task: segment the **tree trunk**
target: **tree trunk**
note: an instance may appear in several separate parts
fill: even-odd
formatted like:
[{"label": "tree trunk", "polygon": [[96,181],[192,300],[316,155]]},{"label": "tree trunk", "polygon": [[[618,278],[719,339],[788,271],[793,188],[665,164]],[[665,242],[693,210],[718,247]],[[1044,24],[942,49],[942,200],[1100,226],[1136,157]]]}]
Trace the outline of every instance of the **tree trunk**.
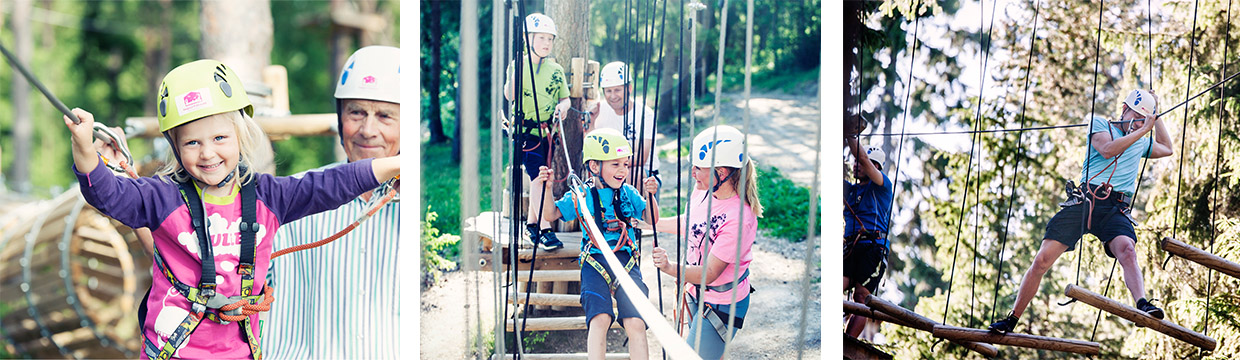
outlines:
[{"label": "tree trunk", "polygon": [[428,117],[431,143],[441,143],[447,140],[443,129],[440,94],[442,74],[442,26],[440,6],[438,1],[429,1],[427,13],[427,39],[430,46],[430,63],[427,88],[430,94],[428,108],[429,112]]},{"label": "tree trunk", "polygon": [[[202,33],[200,48],[202,57],[221,61],[237,73],[249,93],[254,93],[255,89],[267,87],[262,82],[262,70],[270,64],[270,55],[273,45],[273,22],[269,0],[210,0],[201,2],[202,12],[200,16]],[[265,139],[264,143],[260,145],[255,158],[251,160],[259,173],[275,173],[274,154],[269,140]],[[252,94],[251,103],[256,99]],[[256,103],[256,114],[259,107]]]},{"label": "tree trunk", "polygon": [[[14,162],[12,170],[12,182],[19,193],[27,193],[31,190],[30,167],[33,130],[31,109],[29,96],[31,87],[27,79],[14,72],[12,87],[13,95],[13,109],[14,123],[13,127],[14,149]],[[33,39],[30,18],[33,5],[31,0],[17,0],[14,7],[12,26],[15,42],[15,55],[20,63],[29,68],[33,49]]]},{"label": "tree trunk", "polygon": [[[142,34],[146,47],[144,58],[147,80],[147,89],[158,89],[165,74],[171,70],[171,61],[172,7],[172,0],[158,0],[157,5],[158,22]],[[154,116],[154,110],[157,106],[157,99],[153,96],[147,96],[143,108],[146,115]]]},{"label": "tree trunk", "polygon": [[[547,15],[555,21],[558,34],[552,53],[557,62],[565,67],[566,74],[571,71],[571,58],[576,57],[589,58],[589,30],[590,1],[574,0],[547,0],[544,7]],[[559,148],[560,153],[550,156],[554,159],[553,168],[559,178],[569,174],[569,163],[576,171],[582,171],[582,143],[584,137],[580,113],[569,111],[563,122],[563,130],[562,139],[567,147],[570,159],[565,159],[560,145],[548,150],[554,152]],[[559,198],[568,189],[569,181],[556,182],[553,191],[555,198]],[[571,98],[572,108],[581,109],[583,105],[583,98]]]},{"label": "tree trunk", "polygon": [[269,0],[210,0],[201,2],[201,23],[202,37],[200,48],[203,57],[219,60],[232,68],[241,78],[245,84],[261,83],[262,69],[270,64],[270,55],[273,45],[273,23]]}]

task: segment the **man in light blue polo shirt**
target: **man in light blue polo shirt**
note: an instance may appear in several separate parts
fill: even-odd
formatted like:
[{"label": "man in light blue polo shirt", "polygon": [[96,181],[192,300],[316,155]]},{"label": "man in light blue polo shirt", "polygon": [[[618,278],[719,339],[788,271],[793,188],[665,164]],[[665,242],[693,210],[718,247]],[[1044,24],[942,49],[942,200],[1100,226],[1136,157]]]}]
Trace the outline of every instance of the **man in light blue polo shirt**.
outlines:
[{"label": "man in light blue polo shirt", "polygon": [[[321,247],[291,253],[273,260],[267,283],[277,289],[278,298],[261,328],[263,348],[268,359],[350,358],[393,359],[398,357],[398,301],[396,257],[399,233],[399,200],[398,196],[342,238]],[[345,64],[335,90],[340,140],[350,162],[369,158],[398,155],[400,151],[399,127],[400,121],[399,48],[386,46],[368,46],[356,51]],[[395,187],[386,184],[336,209],[311,216],[284,225],[276,233],[272,248],[277,250],[321,240],[350,225]]]},{"label": "man in light blue polo shirt", "polygon": [[[1135,248],[1136,235],[1129,214],[1132,197],[1135,192],[1141,156],[1152,159],[1173,155],[1171,139],[1157,113],[1157,97],[1150,91],[1139,89],[1131,92],[1125,100],[1119,121],[1109,122],[1103,118],[1094,116],[1090,124],[1088,153],[1081,176],[1082,188],[1068,187],[1069,199],[1060,204],[1062,208],[1047,225],[1041,246],[1031,266],[1024,275],[1013,310],[1006,318],[992,324],[989,328],[992,332],[1006,333],[1013,330],[1019,318],[1035,294],[1045,273],[1064,252],[1073,250],[1085,231],[1094,235],[1102,242],[1107,255],[1117,259],[1124,272],[1124,280],[1138,309],[1156,318],[1163,319],[1164,311],[1146,300],[1142,276]],[[1144,135],[1156,129],[1153,141]]]}]

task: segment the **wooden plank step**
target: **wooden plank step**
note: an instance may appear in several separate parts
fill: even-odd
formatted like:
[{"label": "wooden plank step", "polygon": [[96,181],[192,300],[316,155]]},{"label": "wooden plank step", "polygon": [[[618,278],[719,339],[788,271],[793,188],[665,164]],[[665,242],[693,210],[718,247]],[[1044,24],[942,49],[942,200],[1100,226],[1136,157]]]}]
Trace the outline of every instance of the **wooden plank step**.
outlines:
[{"label": "wooden plank step", "polygon": [[[581,307],[579,295],[569,294],[554,294],[532,293],[529,296],[529,303],[533,305],[566,306],[577,307]],[[522,293],[515,298],[509,297],[508,302],[513,303],[524,304],[526,299],[526,294]]]},{"label": "wooden plank step", "polygon": [[1063,339],[1043,336],[1015,333],[1000,334],[984,330],[941,325],[935,325],[933,331],[935,337],[952,340],[962,340],[1015,346],[1064,352],[1069,352],[1088,355],[1098,355],[1100,351],[1100,344],[1088,341],[1069,339]]},{"label": "wooden plank step", "polygon": [[580,281],[580,270],[534,270],[532,281],[528,270],[518,271],[518,281],[526,282],[531,281],[538,282],[553,281]]},{"label": "wooden plank step", "polygon": [[[525,331],[549,331],[572,330],[587,330],[587,323],[584,316],[577,316],[575,317],[566,317],[528,318],[525,322]],[[506,320],[506,331],[514,331],[514,320]],[[612,321],[611,328],[617,329],[621,328],[618,322]],[[517,327],[521,325],[521,318],[515,320]]]},{"label": "wooden plank step", "polygon": [[[901,322],[892,322],[900,325],[928,332],[933,332],[935,326],[939,325],[938,323],[921,315],[876,297],[873,295],[868,295],[866,299],[866,305],[875,312],[879,314],[885,313],[889,316],[897,318]],[[973,351],[977,352],[985,357],[992,358],[998,356],[998,350],[994,346],[979,342],[948,339],[952,342]],[[845,304],[846,308],[851,307]]]},{"label": "wooden plank step", "polygon": [[1169,321],[1155,318],[1133,307],[1115,301],[1080,287],[1070,284],[1065,290],[1066,295],[1102,310],[1133,322],[1140,326],[1149,328],[1190,344],[1212,351],[1216,349],[1217,341],[1214,339],[1190,330]]},{"label": "wooden plank step", "polygon": [[[586,353],[558,354],[528,353],[520,355],[522,359],[537,360],[581,360],[588,359],[588,354]],[[608,353],[604,355],[606,360],[626,360],[631,358],[628,353]],[[502,359],[513,359],[515,355],[509,354],[505,354]],[[497,353],[496,355],[491,358],[494,360],[501,359]]]},{"label": "wooden plank step", "polygon": [[1185,259],[1236,278],[1240,278],[1240,264],[1234,263],[1216,255],[1212,254],[1169,237],[1165,237],[1160,243],[1160,246],[1163,250],[1181,257]]}]

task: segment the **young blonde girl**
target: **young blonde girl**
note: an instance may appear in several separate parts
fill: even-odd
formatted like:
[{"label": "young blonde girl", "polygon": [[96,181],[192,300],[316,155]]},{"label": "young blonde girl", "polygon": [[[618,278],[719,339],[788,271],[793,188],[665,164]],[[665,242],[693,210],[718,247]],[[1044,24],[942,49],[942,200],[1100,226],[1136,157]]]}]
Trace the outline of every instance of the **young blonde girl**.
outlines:
[{"label": "young blonde girl", "polygon": [[[658,232],[674,234],[688,228],[688,249],[683,266],[669,258],[666,249],[657,247],[652,250],[652,262],[662,272],[674,277],[682,275],[685,282],[690,314],[690,328],[685,338],[703,359],[718,359],[722,357],[725,343],[743,326],[752,290],[748,278],[750,264],[753,260],[752,247],[756,238],[758,218],[762,217],[763,208],[759,200],[753,161],[743,152],[744,134],[731,126],[719,125],[702,131],[695,137],[691,151],[695,189],[691,195],[688,218],[684,215],[662,218],[654,226]],[[726,329],[719,331],[713,324],[727,325],[730,317],[735,318],[729,335]],[[740,176],[746,176],[744,195],[740,194]],[[704,302],[702,314],[697,313],[699,301]]]},{"label": "young blonde girl", "polygon": [[154,177],[133,179],[117,176],[102,166],[91,142],[93,115],[79,108],[72,111],[82,121],[75,125],[67,116],[64,121],[72,134],[74,166],[85,199],[97,209],[128,226],[150,228],[153,240],[152,288],[139,311],[144,342],[142,358],[261,358],[257,311],[271,304],[271,288],[264,285],[272,251],[271,240],[280,224],[337,207],[400,173],[396,157],[360,161],[294,178],[254,173],[250,164],[256,144],[264,135],[250,117],[254,110],[236,73],[217,60],[200,60],[177,67],[166,75],[157,94],[159,127],[171,145],[175,158]]}]

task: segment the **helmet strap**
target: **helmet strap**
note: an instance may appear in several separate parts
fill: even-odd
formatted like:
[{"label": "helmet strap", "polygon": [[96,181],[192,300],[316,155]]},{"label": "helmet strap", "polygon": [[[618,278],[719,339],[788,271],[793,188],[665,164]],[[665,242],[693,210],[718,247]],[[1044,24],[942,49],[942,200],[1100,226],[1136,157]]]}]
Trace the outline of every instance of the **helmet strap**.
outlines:
[{"label": "helmet strap", "polygon": [[715,169],[717,168],[712,168],[712,173],[716,180],[715,184],[711,190],[711,194],[714,194],[721,186],[724,182],[731,179],[735,173],[735,171],[730,171],[727,177],[720,179],[717,171]]}]

